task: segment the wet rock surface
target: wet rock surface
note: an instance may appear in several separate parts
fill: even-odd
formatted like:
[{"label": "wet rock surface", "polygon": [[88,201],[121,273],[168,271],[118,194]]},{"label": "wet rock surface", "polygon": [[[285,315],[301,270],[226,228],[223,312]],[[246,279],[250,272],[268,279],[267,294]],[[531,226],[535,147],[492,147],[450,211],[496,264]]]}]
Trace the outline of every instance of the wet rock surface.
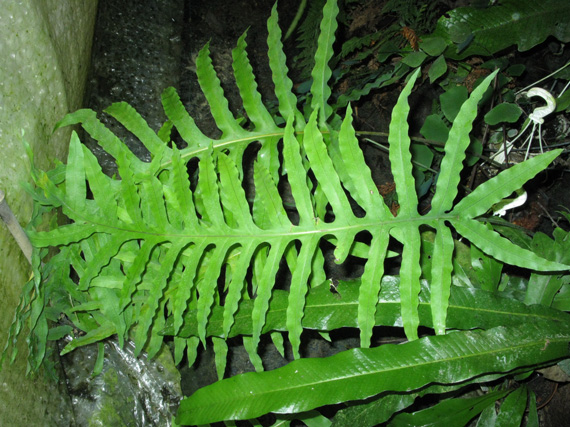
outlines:
[{"label": "wet rock surface", "polygon": [[[158,131],[166,119],[160,100],[160,96],[164,89],[170,86],[178,87],[180,83],[180,74],[185,1],[181,0],[136,1],[100,0],[94,40],[91,74],[88,83],[86,106],[97,112],[102,122],[121,138],[138,157],[146,161],[150,161],[149,153],[139,141],[109,116],[100,113],[113,103],[125,101],[134,107],[146,120],[152,129]],[[92,141],[88,144],[98,157],[105,171],[115,171],[113,159]]]},{"label": "wet rock surface", "polygon": [[171,354],[166,346],[153,360],[149,360],[144,354],[138,357],[134,356],[134,346],[132,342],[126,342],[122,349],[114,338],[105,342],[105,357],[101,374],[93,376],[98,356],[98,345],[94,345],[78,348],[62,358],[69,392],[71,396],[77,425],[102,426],[170,426],[172,416],[177,409],[181,397],[180,377],[174,366]]}]

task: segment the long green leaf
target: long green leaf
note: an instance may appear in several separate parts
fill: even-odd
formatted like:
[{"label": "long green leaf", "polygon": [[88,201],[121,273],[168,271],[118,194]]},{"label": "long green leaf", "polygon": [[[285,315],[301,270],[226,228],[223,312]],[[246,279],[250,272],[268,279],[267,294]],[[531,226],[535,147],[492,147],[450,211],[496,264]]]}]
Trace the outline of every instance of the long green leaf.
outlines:
[{"label": "long green leaf", "polygon": [[432,318],[435,331],[440,335],[445,333],[447,313],[451,288],[451,275],[453,268],[452,258],[454,249],[454,244],[450,229],[441,224],[436,233],[432,260],[431,279],[432,277],[431,288]]},{"label": "long green leaf", "polygon": [[279,261],[286,249],[287,243],[280,239],[270,248],[257,291],[257,295],[254,301],[254,305],[251,316],[253,326],[252,335],[253,335],[252,342],[253,348],[257,348],[262,329],[266,321],[266,314],[269,307],[269,302],[274,284],[274,279],[278,269]]},{"label": "long green leaf", "polygon": [[[408,391],[420,388],[434,381],[441,383],[457,383],[487,372],[507,372],[519,366],[541,364],[568,356],[568,342],[570,338],[570,327],[568,323],[539,322],[534,324],[523,324],[511,328],[499,327],[483,332],[459,332],[443,336],[427,337],[400,345],[385,345],[372,349],[353,349],[322,359],[303,359],[295,361],[282,368],[267,372],[243,374],[203,388],[181,402],[176,419],[179,424],[202,424],[229,419],[249,419],[271,412],[284,413],[301,412],[325,405],[352,400],[363,399],[385,391]],[[449,369],[450,364],[454,364],[454,369]]]},{"label": "long green leaf", "polygon": [[227,135],[241,136],[245,136],[247,133],[239,124],[229,109],[228,102],[225,96],[219,80],[213,66],[209,53],[209,43],[200,50],[196,63],[196,69],[200,86],[208,102],[213,117],[218,127],[222,132],[223,137]]},{"label": "long green leaf", "polygon": [[430,408],[421,410],[415,412],[398,414],[390,421],[390,425],[396,427],[409,427],[435,425],[435,424],[455,426],[465,426],[476,416],[489,406],[494,406],[496,401],[499,400],[509,393],[509,391],[495,391],[478,397],[455,399],[453,398],[445,400]]},{"label": "long green leaf", "polygon": [[461,218],[468,217],[472,218],[486,213],[492,206],[522,187],[524,183],[531,179],[548,166],[556,157],[560,155],[561,150],[557,149],[539,155],[503,171],[493,178],[477,187],[473,192],[456,204],[450,215]]},{"label": "long green leaf", "polygon": [[93,195],[94,202],[98,206],[100,210],[105,211],[108,215],[109,219],[117,219],[117,214],[118,206],[116,198],[116,191],[113,187],[116,183],[109,177],[102,173],[102,170],[94,154],[86,147],[82,145],[86,178],[89,182],[89,188]]},{"label": "long green leaf", "polygon": [[[566,322],[570,321],[569,317],[566,313],[539,305],[526,305],[505,295],[473,288],[451,286],[446,327],[454,329],[492,328],[498,326],[515,326],[520,324],[548,320]],[[360,300],[363,290],[363,286],[360,281],[348,282],[341,281],[336,287],[338,294],[332,293],[326,283],[309,290],[306,298],[303,321],[303,328],[324,331],[329,331],[345,327],[363,328],[357,315],[362,306]],[[400,281],[398,277],[384,276],[377,299],[377,307],[372,325],[393,326],[402,327],[400,292],[399,294]],[[253,300],[242,300],[239,305],[234,324],[230,334],[226,335],[223,328],[223,308],[218,306],[213,308],[207,327],[207,336],[227,336],[252,335],[251,316]],[[274,290],[262,332],[279,331],[286,331],[286,313],[288,305],[288,291]],[[430,286],[423,280],[419,300],[420,325],[433,328],[432,317]],[[189,310],[185,317],[184,324],[177,335],[185,338],[198,335],[195,310]],[[172,329],[173,323],[169,318],[164,335],[176,335],[176,330]]]},{"label": "long green leaf", "polygon": [[498,233],[487,228],[484,224],[477,221],[471,221],[459,219],[452,222],[453,225],[460,234],[469,240],[480,249],[498,260],[509,264],[540,271],[561,271],[568,270],[568,265],[563,264],[547,260],[528,250],[522,248],[501,237]]},{"label": "long green leaf", "polygon": [[436,190],[431,204],[433,212],[443,213],[452,208],[453,202],[457,195],[460,175],[466,155],[465,151],[471,142],[470,135],[473,121],[477,114],[477,105],[480,100],[489,86],[490,82],[494,79],[498,71],[495,71],[485,78],[485,80],[475,89],[469,98],[462,106],[454,121],[445,145],[445,155],[441,162],[440,171],[437,181]]},{"label": "long green leaf", "polygon": [[206,147],[210,144],[210,139],[203,134],[196,125],[194,119],[189,115],[181,101],[175,89],[169,86],[162,94],[162,103],[166,116],[172,121],[183,140],[188,144],[189,148]]},{"label": "long green leaf", "polygon": [[288,76],[288,70],[281,40],[281,30],[278,24],[277,7],[277,2],[272,9],[271,15],[267,23],[268,33],[268,49],[269,65],[272,72],[272,79],[275,85],[275,94],[279,102],[279,112],[286,122],[295,119],[296,125],[301,127],[305,124],[302,115],[296,106],[297,102],[296,96],[292,93],[293,83]]},{"label": "long green leaf", "polygon": [[235,269],[232,273],[232,278],[224,304],[223,327],[223,332],[222,336],[228,337],[235,320],[235,314],[238,309],[238,305],[244,291],[247,270],[256,247],[256,242],[250,241],[242,247],[238,263],[236,264]]},{"label": "long green leaf", "polygon": [[295,201],[296,207],[299,214],[299,225],[304,226],[315,222],[315,215],[311,201],[311,196],[306,183],[306,173],[302,163],[299,144],[295,136],[293,128],[293,120],[291,117],[287,123],[284,135],[284,146],[283,150],[284,164],[286,168],[292,195]]},{"label": "long green leaf", "polygon": [[309,121],[305,130],[304,147],[307,153],[311,168],[320,184],[323,191],[332,207],[335,214],[335,223],[338,222],[343,225],[349,224],[354,216],[348,200],[341,186],[340,178],[336,175],[331,158],[327,154],[322,134],[317,130],[317,111],[314,111]]},{"label": "long green leaf", "polygon": [[249,62],[246,51],[247,46],[245,39],[247,35],[247,30],[238,40],[236,48],[232,52],[234,73],[239,92],[242,98],[244,108],[249,118],[253,123],[257,129],[273,129],[275,124],[270,114],[267,110],[262,101],[261,96],[257,90],[257,84],[254,77],[252,68]]},{"label": "long green leaf", "polygon": [[[172,158],[172,172],[170,178],[170,182],[164,186],[164,193],[167,206],[174,214],[168,216],[176,216],[180,221],[180,228],[195,229],[198,227],[198,220],[190,188],[190,184],[187,169],[183,163],[178,150],[174,148]],[[170,217],[170,223],[175,223],[175,219]]]},{"label": "long green leaf", "polygon": [[153,155],[160,153],[164,146],[164,142],[160,139],[156,133],[150,128],[148,124],[132,106],[125,102],[121,102],[113,104],[104,111],[109,114],[119,121],[122,125],[136,136]]},{"label": "long green leaf", "polygon": [[30,231],[27,233],[35,247],[44,247],[60,245],[65,245],[74,242],[78,242],[88,237],[97,232],[97,224],[79,224],[75,223],[57,228],[48,232],[40,232]]},{"label": "long green leaf", "polygon": [[123,142],[98,120],[94,111],[87,109],[82,109],[67,115],[60,121],[56,124],[55,129],[76,124],[81,124],[83,128],[107,153],[111,155],[117,160],[121,154],[127,156],[129,161],[135,165],[137,170],[146,170],[147,166],[143,163],[139,161],[131,151],[127,149]]},{"label": "long green leaf", "polygon": [[[134,340],[135,344],[135,355],[138,355],[147,341],[148,337],[148,331],[151,327],[156,314],[163,291],[167,284],[167,280],[180,252],[186,244],[183,242],[179,242],[173,245],[161,260],[161,267],[158,276],[158,280],[154,280],[146,301],[141,310],[140,316],[138,320],[138,327],[136,331]],[[164,317],[161,313],[159,316]]]},{"label": "long green leaf", "polygon": [[217,287],[217,281],[223,263],[230,246],[230,242],[225,242],[221,245],[216,247],[213,252],[211,258],[208,268],[202,280],[198,283],[197,288],[200,295],[197,304],[198,335],[205,347],[206,331],[206,327],[210,313],[215,297],[215,291]]},{"label": "long green leaf", "polygon": [[238,171],[236,166],[228,156],[221,152],[217,154],[218,164],[218,169],[220,177],[220,195],[223,207],[227,217],[232,216],[231,226],[240,227],[245,230],[250,230],[253,232],[256,228],[253,222],[244,190],[240,183]]},{"label": "long green leaf", "polygon": [[312,96],[311,107],[314,111],[318,111],[320,128],[322,128],[332,113],[332,108],[328,103],[331,92],[328,82],[332,74],[332,71],[329,66],[329,62],[333,54],[333,44],[335,40],[335,34],[337,27],[337,23],[336,18],[339,11],[336,0],[327,0],[323,10],[323,17],[320,27],[320,32],[317,43],[317,49],[315,55],[315,65],[311,73],[313,80],[311,91]]},{"label": "long green leaf", "polygon": [[415,180],[412,174],[412,168],[410,147],[409,126],[407,122],[410,108],[408,104],[408,97],[419,74],[420,68],[411,75],[409,80],[404,89],[399,96],[398,101],[392,113],[392,117],[389,130],[389,156],[400,207],[399,215],[409,218],[418,217],[417,206],[418,201],[415,186]]},{"label": "long green leaf", "polygon": [[289,332],[289,338],[295,358],[299,358],[300,339],[303,328],[301,322],[303,316],[305,304],[305,298],[308,288],[307,286],[308,278],[311,272],[313,256],[319,239],[312,236],[306,239],[301,242],[302,246],[298,256],[295,268],[292,274],[291,285],[289,293],[289,301],[287,311],[287,329]]},{"label": "long green leaf", "polygon": [[363,153],[359,146],[354,129],[352,125],[352,109],[350,104],[347,109],[345,118],[341,126],[338,140],[340,153],[342,157],[342,165],[335,165],[337,169],[341,168],[347,170],[347,178],[343,180],[344,187],[348,190],[351,195],[368,214],[378,216],[382,219],[386,219],[392,216],[388,207],[381,198],[375,183],[372,179],[371,172],[365,161]]},{"label": "long green leaf", "polygon": [[84,152],[78,137],[74,131],[71,137],[68,158],[68,165],[66,169],[66,178],[67,186],[66,203],[72,211],[79,212],[85,210],[86,201],[85,200],[87,196],[86,191],[86,187],[84,163]]},{"label": "long green leaf", "polygon": [[400,276],[400,284],[401,306],[403,324],[406,335],[408,339],[413,340],[418,338],[417,329],[419,325],[419,319],[418,310],[420,287],[420,279],[421,271],[419,263],[420,249],[421,242],[418,227],[410,226],[402,230],[405,243],[402,256],[402,260]]},{"label": "long green leaf", "polygon": [[[369,258],[375,261],[366,263],[364,272],[362,276],[362,283],[360,287],[358,310],[358,323],[361,333],[360,338],[361,346],[365,348],[370,346],[370,341],[375,323],[375,313],[377,309],[378,297],[381,287],[381,281],[384,274],[384,259],[387,249],[389,241],[389,233],[382,228],[377,232],[373,233],[371,245],[369,254]],[[384,310],[381,306],[379,310]]]}]

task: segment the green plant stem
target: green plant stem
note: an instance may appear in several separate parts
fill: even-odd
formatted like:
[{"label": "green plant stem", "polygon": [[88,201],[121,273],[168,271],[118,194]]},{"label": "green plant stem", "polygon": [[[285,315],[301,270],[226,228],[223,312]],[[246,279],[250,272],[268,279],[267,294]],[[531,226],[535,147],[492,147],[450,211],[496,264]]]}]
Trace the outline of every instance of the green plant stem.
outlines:
[{"label": "green plant stem", "polygon": [[535,82],[516,92],[516,96],[522,93],[528,89],[537,85],[547,79],[551,77],[557,73],[561,71],[570,65],[570,61],[564,65],[550,74]]},{"label": "green plant stem", "polygon": [[304,12],[307,2],[307,0],[302,0],[299,6],[295,16],[288,29],[284,37],[284,40],[287,40],[289,38],[296,28]]}]

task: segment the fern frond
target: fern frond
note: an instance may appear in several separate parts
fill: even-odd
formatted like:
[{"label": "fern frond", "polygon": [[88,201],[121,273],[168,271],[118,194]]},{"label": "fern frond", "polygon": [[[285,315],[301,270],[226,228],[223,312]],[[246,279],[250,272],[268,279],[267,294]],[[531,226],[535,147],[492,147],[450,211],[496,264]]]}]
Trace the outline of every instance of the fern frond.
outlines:
[{"label": "fern frond", "polygon": [[328,82],[333,73],[328,64],[333,54],[333,44],[335,39],[334,35],[338,26],[336,18],[339,11],[336,0],[327,0],[323,9],[323,19],[321,20],[319,37],[315,54],[315,65],[311,73],[313,81],[311,87],[311,93],[312,97],[311,104],[311,108],[315,111],[319,111],[319,124],[322,129],[326,122],[332,113],[332,108],[328,102],[331,92]]},{"label": "fern frond", "polygon": [[297,100],[292,91],[293,83],[288,76],[288,70],[281,40],[281,30],[278,24],[277,7],[276,3],[272,9],[271,15],[267,23],[268,33],[268,45],[269,49],[268,53],[269,61],[269,65],[272,72],[272,78],[275,85],[275,94],[278,100],[280,113],[283,118],[295,118],[296,125],[300,126],[304,125],[303,117],[297,106]]},{"label": "fern frond", "polygon": [[301,51],[294,59],[297,64],[299,69],[302,73],[302,78],[310,78],[312,70],[314,66],[316,46],[314,41],[319,37],[319,29],[323,11],[323,7],[326,0],[314,0],[309,3],[305,18],[299,27],[297,40],[298,42],[298,46]]},{"label": "fern frond", "polygon": [[[71,224],[53,227],[50,231],[30,231],[30,237],[36,248],[57,247],[62,251],[46,262],[44,281],[36,283],[37,299],[31,313],[19,312],[20,317],[29,315],[39,338],[37,357],[43,357],[47,320],[42,310],[49,298],[42,289],[56,289],[62,282],[72,302],[62,303],[61,310],[87,334],[69,343],[63,352],[117,334],[120,340],[133,336],[137,354],[144,350],[153,356],[163,343],[160,331],[169,317],[175,335],[181,331],[190,312],[195,318],[196,334],[175,340],[177,361],[185,350],[193,361],[199,341],[205,345],[212,316],[223,310],[220,338],[233,336],[241,301],[253,299],[245,345],[258,371],[263,366],[255,351],[265,328],[281,265],[288,267],[291,277],[285,313],[281,313],[295,357],[299,357],[307,294],[326,280],[321,240],[334,243],[336,262],[343,262],[351,254],[367,258],[358,292],[358,307],[354,320],[360,329],[362,347],[368,346],[377,317],[376,309],[391,235],[403,244],[399,299],[402,322],[408,339],[416,339],[420,317],[420,226],[432,227],[437,233],[432,265],[432,321],[439,335],[445,332],[451,279],[450,260],[453,247],[450,226],[481,249],[499,260],[540,270],[565,270],[565,264],[546,261],[529,251],[516,246],[488,229],[476,218],[546,167],[561,151],[552,151],[501,173],[452,207],[478,100],[489,85],[488,77],[459,111],[442,162],[448,171],[441,174],[432,211],[420,216],[411,161],[407,100],[420,70],[415,72],[402,92],[392,115],[389,154],[401,208],[395,218],[382,200],[357,141],[349,112],[338,128],[329,101],[330,60],[338,9],[334,0],[328,0],[324,10],[313,75],[313,110],[307,123],[301,116],[293,99],[278,32],[270,31],[270,60],[284,128],[277,126],[261,100],[245,50],[245,34],[234,51],[234,74],[253,129],[242,128],[229,109],[206,46],[197,59],[197,76],[222,137],[209,139],[196,126],[173,89],[167,89],[161,98],[169,121],[189,146],[179,151],[165,140],[170,124],[156,134],[133,108],[121,102],[106,110],[144,143],[152,157],[150,163],[141,161],[87,109],[66,116],[58,126],[79,123],[116,160],[119,176],[105,176],[93,156],[73,134],[65,173],[36,174],[36,199],[43,203],[41,213],[60,208]],[[250,205],[247,177],[242,169],[244,152],[254,143],[253,201]],[[286,204],[278,188],[288,184],[294,202]],[[370,236],[368,247],[355,239],[360,233]],[[350,203],[355,202],[366,214],[358,216]],[[224,345],[216,339],[220,356],[226,351]],[[224,365],[218,360],[218,373],[223,376]],[[189,161],[198,171],[189,175]],[[39,251],[35,251],[35,265],[39,268]],[[269,20],[276,23],[276,11]]]}]

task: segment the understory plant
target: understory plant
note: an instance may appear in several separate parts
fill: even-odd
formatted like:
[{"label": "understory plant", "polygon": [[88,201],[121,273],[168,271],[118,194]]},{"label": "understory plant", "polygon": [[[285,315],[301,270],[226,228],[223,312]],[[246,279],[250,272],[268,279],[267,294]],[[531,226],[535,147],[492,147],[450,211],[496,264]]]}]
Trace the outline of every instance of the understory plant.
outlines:
[{"label": "understory plant", "polygon": [[[335,57],[336,71],[341,87],[343,80],[349,80],[348,89],[337,95],[335,105],[343,106],[375,90],[388,87],[421,65],[426,68],[430,83],[438,82],[440,86],[447,90],[461,82],[468,87],[489,68],[507,62],[505,68],[512,64],[500,56],[507,48],[516,46],[518,52],[525,52],[544,42],[549,37],[557,38],[562,44],[570,42],[570,26],[566,25],[570,17],[570,5],[565,2],[551,0],[538,3],[531,0],[508,0],[455,8],[439,17],[438,11],[444,2],[423,2],[415,0],[405,0],[397,2],[387,2],[383,7],[374,3],[369,3],[356,8],[353,12],[348,31],[348,40],[343,41],[339,54]],[[305,30],[300,33],[301,58],[306,58],[304,52],[311,49],[312,32]],[[306,21],[316,22],[314,14],[308,13]],[[515,68],[520,68],[522,64],[514,64],[510,71],[515,74]],[[374,30],[365,31],[370,25]],[[390,20],[391,12],[395,17]]]},{"label": "understory plant", "polygon": [[[45,358],[46,341],[72,335],[62,354],[116,335],[120,343],[132,338],[138,354],[157,355],[167,335],[172,337],[176,363],[195,360],[199,345],[214,344],[219,381],[182,400],[176,419],[177,424],[206,424],[222,420],[253,419],[273,411],[282,426],[297,418],[326,426],[332,422],[314,410],[324,405],[351,402],[332,419],[339,426],[366,415],[360,426],[390,421],[395,425],[417,425],[446,416],[458,426],[481,414],[482,419],[511,418],[529,392],[526,387],[509,388],[500,380],[518,377],[568,357],[569,315],[536,298],[528,306],[515,297],[516,291],[536,294],[537,286],[563,288],[565,278],[553,285],[540,280],[516,281],[500,275],[503,264],[563,277],[570,266],[567,258],[544,258],[529,245],[511,242],[485,222],[490,209],[550,165],[561,151],[552,150],[505,170],[460,199],[459,182],[478,105],[497,72],[485,77],[461,106],[450,129],[429,212],[420,215],[411,161],[408,98],[421,71],[413,71],[393,110],[389,138],[389,156],[400,208],[394,215],[379,193],[356,137],[350,104],[342,117],[329,104],[332,54],[338,9],[335,0],[325,2],[313,69],[308,116],[298,110],[283,51],[275,6],[268,22],[268,56],[279,107],[277,119],[263,105],[246,52],[245,33],[233,51],[234,74],[249,122],[245,129],[230,111],[206,45],[196,62],[198,79],[222,137],[213,140],[202,133],[171,87],[161,98],[168,121],[156,133],[128,103],[115,103],[105,111],[136,135],[152,155],[151,162],[142,162],[87,109],[67,115],[57,126],[80,124],[118,164],[117,176],[104,175],[94,155],[72,134],[67,162],[46,173],[33,168],[35,213],[27,232],[34,245],[32,280],[26,285],[10,334],[11,344],[25,325],[29,327],[29,370],[36,370]],[[359,328],[361,346],[326,358],[302,358],[302,332],[309,328],[325,333],[343,328]],[[281,349],[285,333],[295,359],[283,368],[265,372],[256,348],[266,332]],[[229,338],[240,335],[257,372],[224,379]],[[334,246],[335,263],[358,258],[364,266],[362,276],[350,282],[327,276],[323,242]],[[370,347],[375,326],[391,326],[403,329],[406,342]],[[420,411],[405,412],[418,397],[441,394],[441,402]],[[399,259],[399,274],[384,274],[388,258]],[[482,394],[456,399],[473,384],[482,384]],[[41,222],[47,213],[59,214],[48,224]],[[469,262],[458,256],[467,250],[473,257]],[[471,247],[457,241],[454,236],[468,240]],[[499,415],[494,402],[503,399]],[[184,141],[178,147],[174,135]]]}]

